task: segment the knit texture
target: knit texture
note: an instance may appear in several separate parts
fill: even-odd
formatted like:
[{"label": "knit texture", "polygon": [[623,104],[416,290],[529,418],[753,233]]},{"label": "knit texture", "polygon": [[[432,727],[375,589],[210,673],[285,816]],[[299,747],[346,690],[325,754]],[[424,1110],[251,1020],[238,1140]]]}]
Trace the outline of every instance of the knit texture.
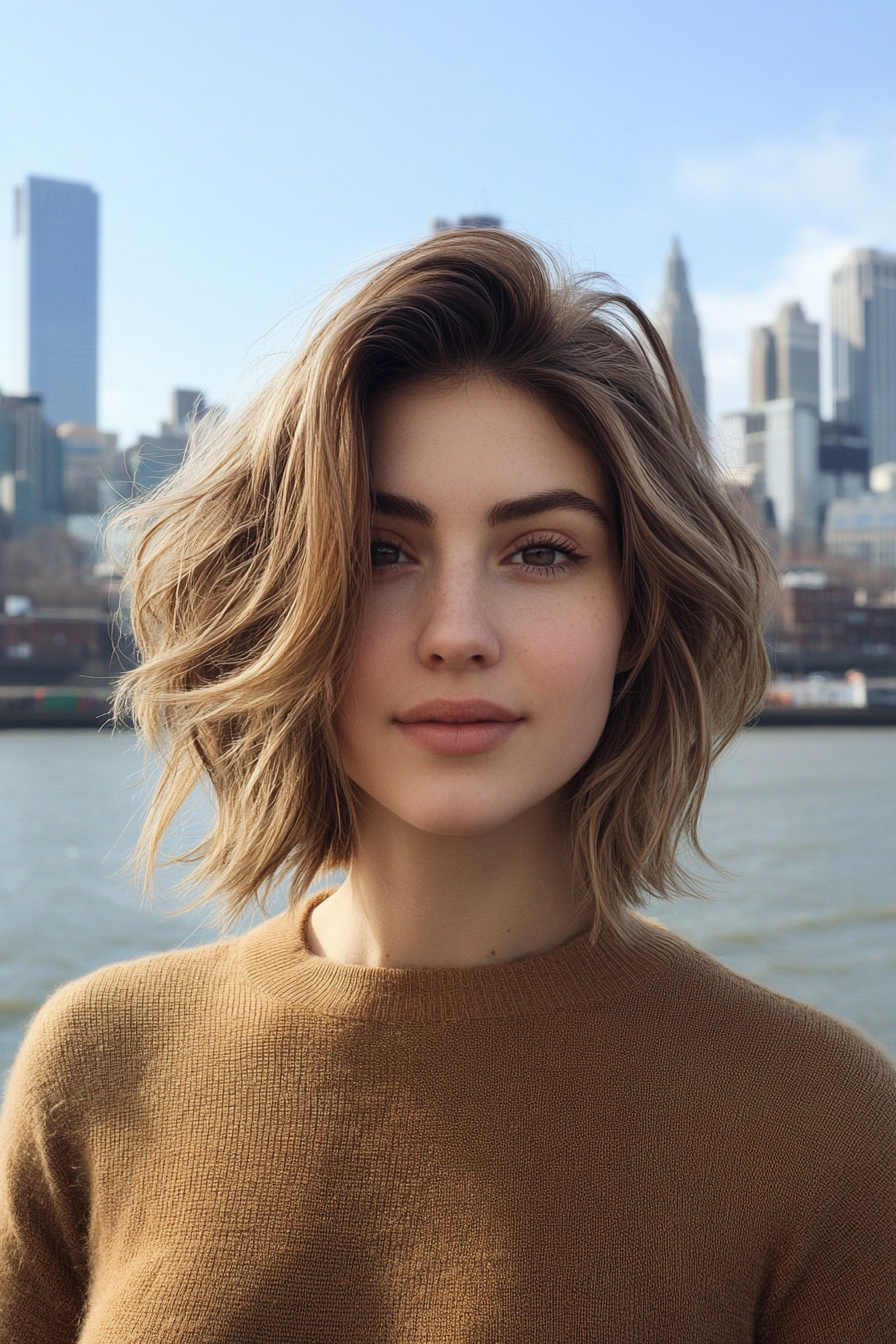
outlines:
[{"label": "knit texture", "polygon": [[58,991],[37,1015],[13,1071],[2,1121],[0,1200],[0,1341],[4,1344],[291,1344],[747,1344],[893,1344],[896,1339],[896,1075],[883,1055],[849,1027],[739,977],[661,926],[636,916],[594,945],[584,934],[552,952],[505,965],[458,969],[376,969],[339,965],[314,956],[305,944],[306,906],[231,941],[106,968]]}]

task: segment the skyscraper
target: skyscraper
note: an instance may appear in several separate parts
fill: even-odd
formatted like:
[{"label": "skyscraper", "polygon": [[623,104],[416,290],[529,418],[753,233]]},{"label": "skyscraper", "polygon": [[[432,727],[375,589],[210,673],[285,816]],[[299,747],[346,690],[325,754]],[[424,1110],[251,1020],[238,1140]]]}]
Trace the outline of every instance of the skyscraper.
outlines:
[{"label": "skyscraper", "polygon": [[0,394],[0,530],[21,534],[34,528],[58,522],[63,505],[62,446],[55,429],[43,419],[41,401],[38,396],[17,397]]},{"label": "skyscraper", "polygon": [[818,541],[826,510],[832,500],[859,495],[867,486],[868,445],[859,424],[820,420],[820,326],[808,320],[799,301],[782,305],[773,324],[753,328],[750,351],[750,408],[721,417],[722,436],[730,466],[750,471],[764,494],[782,538],[797,546]]},{"label": "skyscraper", "polygon": [[432,232],[437,233],[461,229],[474,229],[503,228],[503,222],[501,217],[487,214],[475,214],[460,217],[455,220],[443,217],[435,217],[432,222]]},{"label": "skyscraper", "polygon": [[772,501],[777,528],[783,537],[797,545],[811,543],[816,538],[822,516],[823,497],[822,484],[818,467],[819,439],[819,421],[817,409],[788,397],[780,397],[764,405],[764,468],[766,497]]},{"label": "skyscraper", "polygon": [[775,333],[770,326],[761,326],[752,329],[749,360],[749,403],[753,408],[777,397],[777,366]]},{"label": "skyscraper", "polygon": [[26,392],[41,396],[46,419],[56,425],[69,421],[91,426],[97,424],[98,281],[98,195],[89,185],[31,176],[16,190],[15,219],[22,287],[20,346]]},{"label": "skyscraper", "polygon": [[[816,539],[826,501],[833,492],[833,486],[819,469],[819,418],[817,408],[790,397],[777,397],[743,411],[721,416],[721,434],[730,466],[749,474],[760,497],[764,495],[766,519],[790,545],[811,544]],[[860,489],[864,479],[860,476],[857,483]]]},{"label": "skyscraper", "polygon": [[831,312],[833,353],[833,384],[836,420],[860,426],[868,438],[871,465],[896,460],[896,255],[864,249],[854,251],[832,277]]},{"label": "skyscraper", "polygon": [[699,422],[706,423],[706,388],[701,349],[699,325],[689,290],[686,264],[681,253],[678,240],[674,238],[666,265],[666,281],[657,317],[657,325],[671,354],[678,373],[689,395],[692,408]]},{"label": "skyscraper", "polygon": [[819,324],[808,321],[799,301],[783,304],[773,325],[753,329],[750,353],[750,402],[753,407],[780,398],[789,398],[801,405],[819,408],[820,386],[820,329]]},{"label": "skyscraper", "polygon": [[820,325],[807,320],[800,302],[782,304],[774,325],[777,369],[777,398],[790,398],[802,405],[812,406],[818,412],[820,404]]}]

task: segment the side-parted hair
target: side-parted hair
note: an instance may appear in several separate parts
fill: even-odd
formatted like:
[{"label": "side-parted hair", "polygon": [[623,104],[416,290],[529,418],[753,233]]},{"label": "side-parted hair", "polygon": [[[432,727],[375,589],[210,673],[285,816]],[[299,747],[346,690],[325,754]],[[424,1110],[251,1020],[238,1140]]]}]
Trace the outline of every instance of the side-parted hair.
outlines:
[{"label": "side-parted hair", "polygon": [[322,872],[350,864],[356,841],[356,800],[341,761],[333,728],[370,579],[371,482],[367,427],[373,402],[391,389],[418,380],[490,376],[539,396],[598,461],[612,494],[619,539],[622,580],[630,611],[609,719],[591,758],[572,783],[571,838],[577,881],[595,903],[595,921],[618,923],[627,906],[696,889],[677,857],[683,839],[700,852],[695,830],[711,764],[761,704],[768,672],[762,629],[772,569],[760,539],[727,499],[661,338],[634,301],[606,287],[607,276],[576,278],[546,251],[504,230],[468,230],[431,236],[368,272],[353,294],[322,321],[302,350],[241,412],[196,432],[183,466],[167,483],[127,511],[132,546],[126,579],[140,664],[121,680],[117,704],[162,756],[163,769],[137,852],[148,873],[177,812],[203,777],[211,783],[217,806],[206,839],[183,856],[198,864],[190,882],[234,917],[286,877],[297,899]]}]

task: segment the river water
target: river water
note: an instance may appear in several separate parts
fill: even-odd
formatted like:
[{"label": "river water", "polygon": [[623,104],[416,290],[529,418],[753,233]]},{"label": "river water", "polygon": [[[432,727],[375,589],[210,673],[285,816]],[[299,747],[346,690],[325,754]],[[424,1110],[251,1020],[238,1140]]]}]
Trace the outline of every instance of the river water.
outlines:
[{"label": "river water", "polygon": [[[705,848],[730,873],[727,879],[708,877],[711,899],[652,905],[650,913],[741,973],[854,1024],[896,1058],[896,729],[776,729],[747,730],[716,768],[703,814],[702,837]],[[215,927],[203,913],[171,915],[173,878],[163,873],[156,904],[142,903],[123,868],[137,829],[145,795],[142,757],[132,736],[76,730],[14,730],[0,733],[0,1075],[8,1068],[31,1014],[56,986],[103,964],[216,937]]]}]

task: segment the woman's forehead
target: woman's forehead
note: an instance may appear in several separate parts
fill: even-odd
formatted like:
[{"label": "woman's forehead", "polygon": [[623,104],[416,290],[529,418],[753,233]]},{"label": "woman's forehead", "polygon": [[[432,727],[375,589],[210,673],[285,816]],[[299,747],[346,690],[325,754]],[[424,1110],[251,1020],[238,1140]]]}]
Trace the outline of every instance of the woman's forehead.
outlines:
[{"label": "woman's forehead", "polygon": [[524,389],[484,376],[457,382],[426,382],[403,387],[380,398],[371,417],[371,455],[375,489],[383,493],[429,495],[447,490],[475,497],[494,495],[492,502],[514,496],[564,488],[592,493],[603,491],[602,474],[594,455],[563,426],[542,399]]}]

